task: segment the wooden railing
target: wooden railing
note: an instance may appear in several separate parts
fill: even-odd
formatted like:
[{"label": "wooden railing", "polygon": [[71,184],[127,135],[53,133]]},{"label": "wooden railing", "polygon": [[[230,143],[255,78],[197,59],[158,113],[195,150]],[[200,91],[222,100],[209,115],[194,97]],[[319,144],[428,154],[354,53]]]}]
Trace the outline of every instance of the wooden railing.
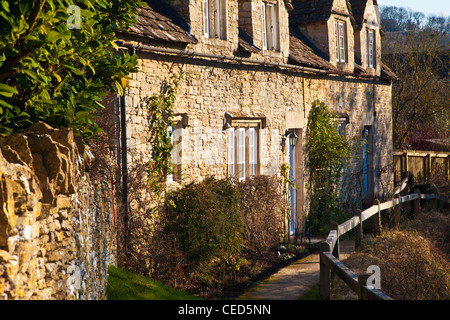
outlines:
[{"label": "wooden railing", "polygon": [[433,207],[437,209],[437,201],[440,200],[449,203],[449,200],[441,197],[435,194],[420,194],[419,190],[414,190],[413,194],[402,196],[398,195],[403,188],[398,188],[392,200],[382,203],[376,199],[373,206],[363,211],[358,209],[354,211],[354,216],[341,224],[331,223],[330,227],[330,231],[326,240],[320,244],[320,293],[321,299],[329,300],[331,291],[331,271],[346,283],[352,290],[358,294],[359,299],[364,300],[392,300],[391,298],[379,290],[367,286],[367,280],[371,274],[363,274],[358,276],[343,264],[339,259],[339,237],[351,230],[355,228],[355,249],[360,249],[363,235],[363,221],[373,217],[374,229],[374,234],[379,235],[381,228],[381,211],[391,208],[393,208],[394,223],[398,225],[400,221],[400,208],[402,203],[414,201],[414,211],[417,215],[420,211],[420,199],[433,200]]}]

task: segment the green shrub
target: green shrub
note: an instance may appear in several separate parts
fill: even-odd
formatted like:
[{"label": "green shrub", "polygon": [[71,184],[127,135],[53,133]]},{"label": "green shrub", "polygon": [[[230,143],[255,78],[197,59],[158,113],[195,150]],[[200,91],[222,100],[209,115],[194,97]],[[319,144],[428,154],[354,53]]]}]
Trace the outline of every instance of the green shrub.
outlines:
[{"label": "green shrub", "polygon": [[218,180],[211,177],[199,183],[192,183],[171,194],[167,212],[163,219],[163,226],[168,237],[174,239],[190,264],[190,272],[200,278],[217,279],[222,279],[236,264],[239,259],[243,242],[243,227],[239,211],[239,195],[231,180],[227,179]]}]

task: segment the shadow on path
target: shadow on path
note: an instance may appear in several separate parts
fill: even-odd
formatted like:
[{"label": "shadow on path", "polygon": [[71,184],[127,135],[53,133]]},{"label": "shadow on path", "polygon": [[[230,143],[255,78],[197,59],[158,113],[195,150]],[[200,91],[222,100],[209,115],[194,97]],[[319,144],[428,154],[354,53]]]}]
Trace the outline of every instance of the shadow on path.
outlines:
[{"label": "shadow on path", "polygon": [[[298,300],[316,284],[320,281],[319,253],[314,253],[287,266],[263,281],[259,282],[239,296],[238,300]],[[343,260],[354,251],[354,240],[340,240],[340,259]]]}]

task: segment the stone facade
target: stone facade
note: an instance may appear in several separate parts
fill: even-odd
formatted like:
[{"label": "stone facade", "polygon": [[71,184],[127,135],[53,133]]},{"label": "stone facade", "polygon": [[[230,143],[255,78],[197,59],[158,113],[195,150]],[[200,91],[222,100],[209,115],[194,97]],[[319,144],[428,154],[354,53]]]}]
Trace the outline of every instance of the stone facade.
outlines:
[{"label": "stone facade", "polygon": [[[226,35],[223,39],[205,36],[204,1],[184,1],[172,0],[162,13],[176,21],[181,16],[190,25],[186,33],[196,41],[160,41],[141,35],[121,35],[121,45],[137,52],[139,56],[139,72],[132,75],[121,107],[126,113],[127,160],[131,168],[135,161],[144,162],[152,155],[146,132],[148,125],[146,110],[142,102],[144,98],[158,92],[165,81],[169,81],[172,74],[183,73],[175,105],[177,125],[174,131],[176,175],[172,184],[178,185],[200,180],[209,175],[218,177],[235,176],[245,170],[246,174],[280,174],[281,164],[290,163],[294,170],[298,190],[294,192],[298,233],[307,206],[304,192],[307,169],[303,165],[303,148],[309,110],[315,100],[324,101],[338,116],[348,137],[368,135],[370,146],[353,165],[353,172],[362,172],[368,179],[358,178],[359,190],[348,190],[360,194],[363,183],[371,184],[365,195],[365,199],[386,195],[392,190],[393,176],[390,172],[381,175],[382,169],[392,165],[391,79],[383,71],[378,50],[380,45],[379,20],[370,20],[378,10],[372,1],[364,1],[362,27],[357,26],[349,1],[265,1],[265,6],[274,5],[278,26],[277,47],[264,49],[263,28],[262,7],[262,0],[226,1]],[[365,27],[370,23],[376,26],[376,68],[364,67],[364,47]],[[331,3],[328,13],[306,24],[297,23],[296,19],[301,15],[301,3]],[[334,35],[336,18],[346,22],[346,62],[336,61]],[[295,132],[301,139],[291,152],[285,134],[287,130]],[[236,132],[247,129],[245,138],[241,141]],[[235,150],[240,147],[247,148],[244,155]],[[256,132],[256,138],[251,138],[249,128]],[[298,56],[294,56],[293,44],[295,40],[297,52]],[[170,29],[158,30],[170,36]],[[256,170],[253,166],[248,159],[256,161]],[[158,10],[150,2],[149,10]],[[354,176],[347,175],[347,180],[354,180]],[[236,165],[242,159],[242,167]],[[256,139],[256,148],[251,144]]]},{"label": "stone facade", "polygon": [[76,139],[71,130],[55,130],[39,122],[22,133],[9,136],[0,136],[0,299],[106,299],[107,266],[115,263],[116,247],[110,184],[107,179],[91,180],[86,167],[89,151]]}]

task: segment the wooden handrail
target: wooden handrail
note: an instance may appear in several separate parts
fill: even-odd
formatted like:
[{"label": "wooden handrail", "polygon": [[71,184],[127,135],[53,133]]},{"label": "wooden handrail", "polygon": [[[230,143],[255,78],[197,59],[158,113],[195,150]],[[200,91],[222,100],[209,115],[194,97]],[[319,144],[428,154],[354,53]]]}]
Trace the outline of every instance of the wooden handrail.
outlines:
[{"label": "wooden handrail", "polygon": [[[361,225],[364,221],[377,214],[379,215],[381,211],[388,209],[407,202],[422,199],[435,199],[434,204],[438,200],[450,203],[449,199],[444,198],[434,194],[420,194],[418,190],[415,190],[415,193],[400,197],[397,192],[394,199],[381,203],[377,201],[373,206],[359,213],[336,227],[334,226],[334,230],[330,230],[329,234],[321,247],[320,259],[321,275],[321,290],[325,290],[325,298],[329,298],[329,286],[322,284],[322,277],[326,278],[325,281],[329,281],[330,277],[328,273],[332,271],[337,275],[354,291],[358,293],[360,297],[365,299],[388,300],[393,300],[379,290],[369,288],[365,285],[358,282],[358,277],[336,257],[332,254],[335,249],[336,243],[338,247],[336,251],[339,252],[339,237],[351,230]],[[420,207],[419,201],[416,207]],[[322,299],[323,296],[321,292]]]},{"label": "wooden handrail", "polygon": [[408,174],[395,189],[394,187],[394,194],[399,194],[402,190],[406,188],[409,177]]}]

